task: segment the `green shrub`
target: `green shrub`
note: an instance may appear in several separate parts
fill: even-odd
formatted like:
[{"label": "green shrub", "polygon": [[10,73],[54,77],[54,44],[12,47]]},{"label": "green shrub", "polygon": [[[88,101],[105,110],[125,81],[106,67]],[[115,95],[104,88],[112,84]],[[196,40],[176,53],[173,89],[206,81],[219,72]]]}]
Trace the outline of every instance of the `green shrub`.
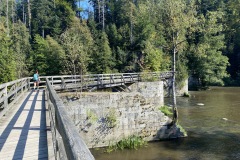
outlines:
[{"label": "green shrub", "polygon": [[180,124],[177,124],[177,126],[183,134],[185,136],[187,136],[187,132],[186,131]]},{"label": "green shrub", "polygon": [[142,138],[138,136],[133,135],[131,136],[130,136],[121,140],[115,144],[109,145],[107,148],[107,152],[109,153],[116,150],[121,149],[119,150],[128,149],[136,149],[136,150],[141,147],[147,145],[147,142],[142,139]]},{"label": "green shrub", "polygon": [[151,82],[158,81],[158,79],[156,75],[155,77],[152,73],[151,75],[151,72],[142,72],[140,76],[141,76],[141,81],[146,82]]},{"label": "green shrub", "polygon": [[87,111],[87,118],[93,125],[96,121],[97,123],[98,118],[96,114],[92,111],[90,109],[88,110]]},{"label": "green shrub", "polygon": [[172,108],[168,106],[165,105],[159,108],[159,110],[167,116],[172,116],[173,115],[172,110]]},{"label": "green shrub", "polygon": [[106,117],[106,122],[108,127],[112,128],[116,126],[117,122],[116,112],[115,109],[111,109]]},{"label": "green shrub", "polygon": [[183,93],[183,97],[190,97],[190,94],[185,92]]}]

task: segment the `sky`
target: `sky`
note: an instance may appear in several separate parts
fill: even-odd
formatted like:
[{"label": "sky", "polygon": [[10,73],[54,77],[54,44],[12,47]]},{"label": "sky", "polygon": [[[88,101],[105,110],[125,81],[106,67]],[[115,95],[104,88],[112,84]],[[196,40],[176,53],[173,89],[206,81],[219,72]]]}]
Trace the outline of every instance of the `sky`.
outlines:
[{"label": "sky", "polygon": [[[88,17],[88,13],[87,12],[88,10],[93,11],[93,7],[89,4],[88,0],[85,0],[81,1],[80,5],[81,9],[82,7],[85,12],[81,13],[81,15],[82,17],[87,19]],[[76,4],[79,5],[79,3]]]}]

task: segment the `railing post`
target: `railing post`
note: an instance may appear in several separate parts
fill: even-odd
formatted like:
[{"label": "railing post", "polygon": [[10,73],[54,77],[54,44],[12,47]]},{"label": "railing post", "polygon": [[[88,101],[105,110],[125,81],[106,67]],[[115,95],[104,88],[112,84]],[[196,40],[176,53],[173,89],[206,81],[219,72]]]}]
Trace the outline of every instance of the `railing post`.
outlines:
[{"label": "railing post", "polygon": [[24,89],[24,85],[25,81],[21,81],[20,83],[21,91],[21,95],[23,93]]},{"label": "railing post", "polygon": [[28,90],[30,90],[30,78],[27,79],[28,86]]},{"label": "railing post", "polygon": [[5,86],[4,91],[3,95],[4,93],[4,108],[7,108],[8,104],[8,100],[7,91],[7,86]]}]

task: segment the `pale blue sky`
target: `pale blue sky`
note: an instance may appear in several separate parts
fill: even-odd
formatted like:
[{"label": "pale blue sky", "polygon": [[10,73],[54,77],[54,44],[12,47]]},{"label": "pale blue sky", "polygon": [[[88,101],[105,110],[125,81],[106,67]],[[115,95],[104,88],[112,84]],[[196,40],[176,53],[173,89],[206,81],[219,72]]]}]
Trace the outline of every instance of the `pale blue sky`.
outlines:
[{"label": "pale blue sky", "polygon": [[[89,4],[88,0],[83,0],[82,2],[81,0],[80,7],[84,9],[82,10],[88,11],[90,8],[90,11],[93,11],[93,7]],[[88,14],[87,16],[87,12],[85,12],[81,13],[81,14],[83,18],[87,18]],[[79,5],[79,2],[77,2],[77,5]]]}]

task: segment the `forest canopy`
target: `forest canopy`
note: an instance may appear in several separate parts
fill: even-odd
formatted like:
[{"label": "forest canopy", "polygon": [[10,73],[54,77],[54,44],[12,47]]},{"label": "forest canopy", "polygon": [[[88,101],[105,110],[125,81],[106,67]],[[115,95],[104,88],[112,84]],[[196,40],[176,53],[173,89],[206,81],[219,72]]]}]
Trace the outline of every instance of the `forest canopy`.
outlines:
[{"label": "forest canopy", "polygon": [[89,8],[82,7],[86,0],[15,0],[0,0],[0,83],[6,82],[23,77],[32,76],[35,70],[39,70],[40,75],[83,74],[95,73],[142,72],[167,71],[172,70],[172,63],[173,55],[176,55],[176,64],[177,80],[182,80],[191,77],[199,80],[199,84],[203,86],[214,85],[240,85],[240,24],[239,20],[240,12],[240,0],[234,0],[115,0],[89,0]]}]

